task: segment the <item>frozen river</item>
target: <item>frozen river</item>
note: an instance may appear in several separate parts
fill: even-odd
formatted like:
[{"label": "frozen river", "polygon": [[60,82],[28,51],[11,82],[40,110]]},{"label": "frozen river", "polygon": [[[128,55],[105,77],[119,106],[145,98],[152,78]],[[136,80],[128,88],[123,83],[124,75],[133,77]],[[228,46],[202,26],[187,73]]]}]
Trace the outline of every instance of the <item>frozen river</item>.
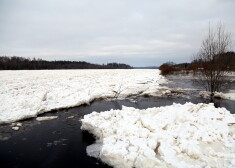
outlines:
[{"label": "frozen river", "polygon": [[[88,114],[94,111],[104,111],[112,109],[121,109],[122,105],[143,109],[150,107],[154,107],[170,105],[174,102],[180,103],[184,103],[188,101],[188,99],[182,98],[152,98],[140,97],[134,103],[128,100],[110,101],[101,100],[91,103],[91,105],[84,105],[80,107],[71,108],[67,110],[61,110],[50,113],[45,113],[44,116],[58,116],[58,119],[40,122],[34,119],[30,119],[23,122],[22,128],[17,132],[12,130],[8,123],[0,126],[1,138],[8,138],[10,140],[0,141],[0,167],[67,167],[84,167],[82,168],[108,167],[96,159],[86,155],[86,147],[92,144],[95,140],[92,135],[82,131],[80,128],[81,124],[78,120],[86,114]],[[226,100],[221,103],[221,105],[226,107],[228,105],[234,112],[234,103]],[[202,99],[197,98],[193,99],[194,103],[205,101]],[[67,118],[73,116],[75,117],[71,119]]]},{"label": "frozen river", "polygon": [[162,95],[166,91],[160,85],[166,82],[163,76],[161,76],[159,70],[147,70],[130,69],[126,70],[47,70],[25,71],[0,71],[0,123],[6,123],[37,116],[38,115],[55,109],[68,108],[78,106],[84,104],[88,104],[92,101],[97,99],[112,98],[123,98],[134,95]]},{"label": "frozen river", "polygon": [[[121,109],[123,105],[129,107],[134,107],[138,109],[145,109],[151,107],[157,107],[171,105],[174,103],[179,103],[183,104],[187,102],[200,103],[208,103],[208,101],[203,99],[198,96],[197,90],[188,90],[183,94],[162,95],[159,97],[154,97],[145,95],[145,97],[142,96],[135,98],[120,100],[96,100],[89,105],[84,105],[77,107],[59,110],[55,110],[51,112],[40,115],[41,116],[58,116],[58,119],[47,121],[37,121],[35,118],[26,120],[22,122],[23,125],[19,131],[12,131],[10,124],[6,124],[0,125],[0,166],[3,167],[90,167],[108,167],[107,165],[94,158],[87,156],[86,149],[87,146],[93,144],[95,140],[92,135],[80,129],[81,125],[79,121],[84,115],[92,113],[94,111],[100,112],[112,109]],[[234,101],[226,100],[216,100],[215,104],[219,107],[224,107],[234,114],[235,111],[235,106]],[[171,80],[177,84],[170,87],[178,87],[182,84],[183,88],[191,87],[190,80],[183,79],[181,80]]]}]

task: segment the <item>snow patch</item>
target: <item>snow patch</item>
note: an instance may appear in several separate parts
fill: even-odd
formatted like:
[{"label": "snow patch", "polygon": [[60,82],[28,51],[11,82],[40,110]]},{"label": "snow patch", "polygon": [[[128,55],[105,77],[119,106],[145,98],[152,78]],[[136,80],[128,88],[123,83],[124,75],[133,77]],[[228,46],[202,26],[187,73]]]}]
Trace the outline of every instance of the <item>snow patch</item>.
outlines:
[{"label": "snow patch", "polygon": [[[235,115],[223,108],[215,108],[213,104],[197,104],[187,103],[183,105],[175,104],[169,106],[154,108],[150,108],[143,110],[123,106],[121,110],[112,110],[98,113],[96,112],[86,115],[81,119],[82,125],[81,129],[86,130],[95,135],[97,139],[101,141],[103,145],[99,152],[96,151],[95,157],[99,156],[102,161],[116,168],[129,168],[134,167],[138,168],[155,167],[173,167],[190,168],[197,167],[199,168],[208,166],[211,167],[234,167],[235,151]],[[92,145],[87,150],[92,152]],[[93,155],[88,152],[88,155],[93,156]]]}]

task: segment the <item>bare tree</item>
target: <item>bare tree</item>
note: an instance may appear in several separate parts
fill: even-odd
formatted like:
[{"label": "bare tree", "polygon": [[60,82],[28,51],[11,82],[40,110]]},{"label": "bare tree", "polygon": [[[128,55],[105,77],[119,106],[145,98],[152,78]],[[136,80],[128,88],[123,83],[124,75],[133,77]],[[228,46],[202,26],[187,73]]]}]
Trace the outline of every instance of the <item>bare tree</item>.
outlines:
[{"label": "bare tree", "polygon": [[202,45],[201,48],[194,61],[197,62],[198,68],[196,69],[195,70],[194,74],[195,78],[195,82],[202,86],[208,91],[210,92],[211,101],[214,96],[215,91],[220,91],[226,82],[227,78],[225,73],[226,67],[226,65],[225,65],[222,57],[224,53],[226,53],[229,49],[231,45],[232,41],[231,40],[231,34],[225,31],[224,27],[220,22],[215,29],[214,29],[209,26],[209,30],[207,35],[205,39],[202,41]]}]

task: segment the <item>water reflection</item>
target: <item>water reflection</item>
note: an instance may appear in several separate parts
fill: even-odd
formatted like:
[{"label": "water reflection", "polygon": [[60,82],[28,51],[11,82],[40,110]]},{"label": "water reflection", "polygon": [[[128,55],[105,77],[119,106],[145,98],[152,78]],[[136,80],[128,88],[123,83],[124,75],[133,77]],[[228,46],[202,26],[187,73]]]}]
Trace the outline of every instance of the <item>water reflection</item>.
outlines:
[{"label": "water reflection", "polygon": [[93,144],[95,140],[94,136],[86,131],[82,131],[82,135],[81,133],[82,138],[82,142],[87,146],[92,144],[92,142]]}]

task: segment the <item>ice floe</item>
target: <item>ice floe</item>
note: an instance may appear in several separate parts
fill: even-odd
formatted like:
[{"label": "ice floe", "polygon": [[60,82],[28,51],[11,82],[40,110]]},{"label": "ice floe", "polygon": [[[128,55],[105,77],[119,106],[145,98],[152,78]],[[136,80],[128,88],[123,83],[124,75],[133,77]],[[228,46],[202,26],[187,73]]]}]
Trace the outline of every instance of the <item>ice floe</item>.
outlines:
[{"label": "ice floe", "polygon": [[43,117],[37,117],[36,120],[39,121],[44,121],[56,119],[59,117],[57,116],[47,116]]},{"label": "ice floe", "polygon": [[130,70],[57,70],[17,71],[0,71],[0,124],[3,123],[12,122],[26,118],[35,117],[39,114],[53,110],[63,108],[68,108],[81,105],[82,104],[89,104],[92,100],[100,98],[117,98],[140,94],[145,95],[153,95],[164,94],[158,89],[163,88],[159,84],[166,82],[165,78],[160,75],[160,70],[142,70],[132,69]]},{"label": "ice floe", "polygon": [[11,128],[14,129],[12,130],[18,131],[20,127],[16,126]]},{"label": "ice floe", "polygon": [[18,131],[20,128],[21,126],[22,128],[23,124],[18,122],[19,123],[13,123],[10,125],[12,128],[12,130]]},{"label": "ice floe", "polygon": [[[150,108],[143,110],[123,106],[122,110],[112,110],[98,113],[96,112],[86,115],[81,119],[82,125],[82,129],[94,134],[98,141],[98,145],[89,146],[87,150],[89,156],[98,156],[104,162],[116,168],[138,168],[167,167],[194,168],[215,167],[219,168],[224,167],[230,168],[235,167],[235,115],[231,113],[224,108],[215,108],[213,104],[197,104],[187,103],[183,105],[175,104],[169,106],[154,108]],[[100,149],[99,153],[97,155],[97,149]],[[101,142],[102,147],[99,146]]]}]

